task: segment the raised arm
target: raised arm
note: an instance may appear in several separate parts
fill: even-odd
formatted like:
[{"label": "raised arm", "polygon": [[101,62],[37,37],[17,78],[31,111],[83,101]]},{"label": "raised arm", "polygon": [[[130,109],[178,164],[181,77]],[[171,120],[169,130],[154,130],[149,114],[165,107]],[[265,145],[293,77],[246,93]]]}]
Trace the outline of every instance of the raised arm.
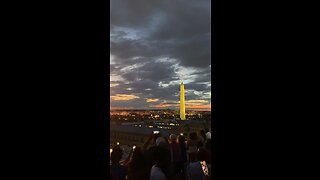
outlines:
[{"label": "raised arm", "polygon": [[133,149],[131,149],[129,154],[125,161],[123,163],[124,165],[128,165],[129,162],[133,153]]},{"label": "raised arm", "polygon": [[152,135],[154,134],[150,135],[146,142],[144,144],[142,148],[143,148],[143,151],[147,150],[148,145],[149,145],[151,140],[153,139],[154,135]]}]

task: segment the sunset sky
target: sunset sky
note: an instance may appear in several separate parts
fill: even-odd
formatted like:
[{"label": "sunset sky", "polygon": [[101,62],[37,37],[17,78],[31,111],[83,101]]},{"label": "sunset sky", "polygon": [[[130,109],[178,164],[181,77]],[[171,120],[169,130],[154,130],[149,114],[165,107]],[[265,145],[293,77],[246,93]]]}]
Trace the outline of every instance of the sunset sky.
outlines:
[{"label": "sunset sky", "polygon": [[169,108],[175,109],[179,107],[179,84],[183,81],[185,85],[185,89],[186,109],[210,110],[211,104],[211,23],[210,0],[164,0],[160,1],[142,0],[111,0],[110,35],[110,87],[111,109],[146,109]]}]

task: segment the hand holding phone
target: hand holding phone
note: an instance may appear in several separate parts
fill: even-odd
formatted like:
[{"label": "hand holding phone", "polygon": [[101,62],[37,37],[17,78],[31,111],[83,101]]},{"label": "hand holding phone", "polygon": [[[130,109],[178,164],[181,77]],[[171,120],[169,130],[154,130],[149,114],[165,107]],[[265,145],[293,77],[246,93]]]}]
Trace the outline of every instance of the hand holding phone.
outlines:
[{"label": "hand holding phone", "polygon": [[205,161],[201,161],[200,163],[202,168],[202,170],[204,174],[204,175],[209,176],[209,172],[208,167]]}]

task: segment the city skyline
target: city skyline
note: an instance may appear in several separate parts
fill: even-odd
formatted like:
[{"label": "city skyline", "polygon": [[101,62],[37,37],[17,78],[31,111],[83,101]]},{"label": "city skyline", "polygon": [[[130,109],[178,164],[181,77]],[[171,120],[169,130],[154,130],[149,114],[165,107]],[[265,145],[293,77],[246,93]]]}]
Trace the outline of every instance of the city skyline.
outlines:
[{"label": "city skyline", "polygon": [[185,85],[186,110],[211,110],[211,32],[210,25],[211,19],[210,4],[210,0],[194,1],[153,1],[139,0],[135,1],[111,0],[110,49],[110,109],[179,109],[179,85],[183,81]]}]

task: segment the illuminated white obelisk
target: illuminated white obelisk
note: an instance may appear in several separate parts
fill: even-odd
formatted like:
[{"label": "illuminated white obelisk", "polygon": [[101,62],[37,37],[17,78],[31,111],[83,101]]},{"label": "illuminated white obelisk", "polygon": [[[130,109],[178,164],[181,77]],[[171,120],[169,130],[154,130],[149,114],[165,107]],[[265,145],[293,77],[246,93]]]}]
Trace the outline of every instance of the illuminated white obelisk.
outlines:
[{"label": "illuminated white obelisk", "polygon": [[180,86],[180,119],[182,120],[186,120],[185,113],[185,97],[184,90],[184,86],[183,81]]}]

